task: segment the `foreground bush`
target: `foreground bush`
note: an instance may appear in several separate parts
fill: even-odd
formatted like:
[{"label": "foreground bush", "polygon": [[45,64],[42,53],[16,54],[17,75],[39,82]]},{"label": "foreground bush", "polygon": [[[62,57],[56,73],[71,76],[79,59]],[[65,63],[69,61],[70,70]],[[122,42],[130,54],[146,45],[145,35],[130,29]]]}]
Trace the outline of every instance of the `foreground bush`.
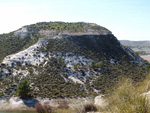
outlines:
[{"label": "foreground bush", "polygon": [[83,113],[94,111],[97,111],[97,107],[96,109],[95,105],[91,104],[86,104],[85,106],[84,104]]},{"label": "foreground bush", "polygon": [[39,103],[35,104],[35,106],[36,112],[41,113],[52,113],[52,107],[48,104],[50,103],[45,102],[47,103],[44,103],[44,105],[42,105]]},{"label": "foreground bush", "polygon": [[57,100],[56,99],[55,104],[59,104],[58,105],[57,107],[52,107],[49,102],[49,101],[44,103],[43,105],[39,103],[35,104],[35,106],[36,112],[41,113],[53,113],[53,112],[62,110],[66,109],[66,112],[69,107],[68,102],[65,100]]},{"label": "foreground bush", "polygon": [[82,105],[78,110],[77,108],[77,113],[83,113],[92,112],[96,112],[97,110],[96,106],[95,105],[91,103],[89,103]]}]

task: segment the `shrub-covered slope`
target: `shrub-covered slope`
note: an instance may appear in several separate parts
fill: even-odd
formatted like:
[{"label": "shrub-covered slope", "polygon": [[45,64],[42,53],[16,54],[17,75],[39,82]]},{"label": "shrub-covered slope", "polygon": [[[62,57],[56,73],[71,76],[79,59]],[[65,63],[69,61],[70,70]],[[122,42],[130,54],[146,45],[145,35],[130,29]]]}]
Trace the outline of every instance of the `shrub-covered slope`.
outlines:
[{"label": "shrub-covered slope", "polygon": [[[123,76],[127,76],[137,81],[138,81],[145,77],[144,72],[142,68],[145,63],[142,59],[134,55],[133,51],[121,45],[114,35],[112,35],[110,31],[103,27],[99,26],[95,24],[85,23],[75,23],[53,22],[46,23],[44,22],[26,26],[10,34],[6,34],[10,37],[9,38],[5,35],[0,39],[6,39],[6,41],[0,42],[4,44],[3,45],[1,51],[0,51],[2,55],[1,60],[4,58],[2,62],[0,67],[1,85],[0,96],[9,96],[16,95],[15,91],[17,86],[19,82],[25,78],[29,80],[31,89],[30,95],[35,97],[39,96],[44,98],[45,97],[51,98],[62,97],[81,97],[97,93],[97,92],[106,93],[108,88],[110,90],[118,79]],[[3,42],[10,42],[11,42],[10,46],[5,45]],[[5,46],[6,51],[2,52]],[[12,47],[17,48],[12,50],[11,49]],[[16,42],[13,43],[14,39]],[[7,53],[7,49],[9,52]]]}]

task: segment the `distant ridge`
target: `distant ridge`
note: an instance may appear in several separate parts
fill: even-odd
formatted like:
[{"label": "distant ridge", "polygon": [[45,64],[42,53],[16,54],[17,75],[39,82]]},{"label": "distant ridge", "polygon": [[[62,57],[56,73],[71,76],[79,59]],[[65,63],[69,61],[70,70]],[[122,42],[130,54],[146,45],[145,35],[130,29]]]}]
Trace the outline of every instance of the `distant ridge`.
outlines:
[{"label": "distant ridge", "polygon": [[150,41],[136,41],[124,40],[120,40],[121,44],[125,46],[136,47],[146,47],[150,48]]}]

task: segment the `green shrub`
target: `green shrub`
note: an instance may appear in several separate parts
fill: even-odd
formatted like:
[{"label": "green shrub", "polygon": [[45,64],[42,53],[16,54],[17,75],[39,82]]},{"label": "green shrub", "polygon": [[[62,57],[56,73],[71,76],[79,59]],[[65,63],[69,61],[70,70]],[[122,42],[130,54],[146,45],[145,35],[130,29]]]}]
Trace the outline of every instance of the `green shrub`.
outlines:
[{"label": "green shrub", "polygon": [[95,62],[96,61],[92,60],[90,66],[90,68],[94,68],[95,66]]},{"label": "green shrub", "polygon": [[74,64],[74,69],[77,69],[78,68],[78,64]]},{"label": "green shrub", "polygon": [[29,68],[31,69],[28,69],[28,71],[31,75],[33,73],[33,69]]},{"label": "green shrub", "polygon": [[97,63],[96,64],[97,69],[98,68],[102,68],[103,64],[103,62],[101,61]]},{"label": "green shrub", "polygon": [[58,63],[61,64],[62,64],[63,60],[62,62],[62,57],[59,57],[58,59]]},{"label": "green shrub", "polygon": [[139,57],[139,52],[135,52],[135,56]]},{"label": "green shrub", "polygon": [[21,98],[25,98],[28,97],[29,91],[30,93],[30,88],[28,80],[24,79],[26,80],[21,81],[18,85],[17,89],[17,93]]}]

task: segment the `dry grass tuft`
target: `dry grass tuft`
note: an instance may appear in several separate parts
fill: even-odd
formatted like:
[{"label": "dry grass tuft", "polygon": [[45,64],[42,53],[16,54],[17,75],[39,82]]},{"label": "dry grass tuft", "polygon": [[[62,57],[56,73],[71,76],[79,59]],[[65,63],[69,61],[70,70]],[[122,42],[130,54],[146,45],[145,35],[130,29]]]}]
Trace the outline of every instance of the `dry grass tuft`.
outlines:
[{"label": "dry grass tuft", "polygon": [[126,79],[124,80],[119,82],[118,86],[111,95],[108,99],[109,101],[108,111],[112,112],[113,113],[150,113],[150,105],[148,99],[145,99],[147,98],[140,93],[144,90],[142,89],[140,90],[139,88],[134,85],[133,84],[132,80],[130,79]]}]

